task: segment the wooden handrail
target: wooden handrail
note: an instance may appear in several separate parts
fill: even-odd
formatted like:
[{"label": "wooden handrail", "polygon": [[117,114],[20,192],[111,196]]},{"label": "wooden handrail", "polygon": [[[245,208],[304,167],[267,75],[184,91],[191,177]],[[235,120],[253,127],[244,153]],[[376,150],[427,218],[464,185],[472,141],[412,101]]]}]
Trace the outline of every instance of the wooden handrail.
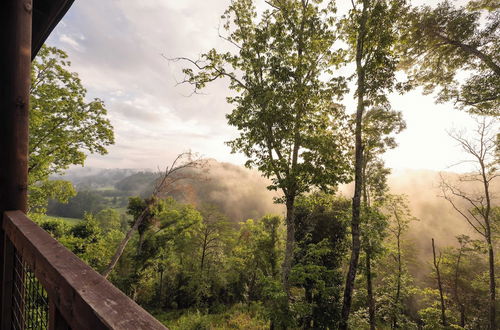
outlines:
[{"label": "wooden handrail", "polygon": [[137,304],[53,238],[45,231],[32,221],[21,211],[6,211],[3,218],[3,229],[7,237],[48,293],[49,299],[66,322],[73,329],[166,329],[162,324]]}]

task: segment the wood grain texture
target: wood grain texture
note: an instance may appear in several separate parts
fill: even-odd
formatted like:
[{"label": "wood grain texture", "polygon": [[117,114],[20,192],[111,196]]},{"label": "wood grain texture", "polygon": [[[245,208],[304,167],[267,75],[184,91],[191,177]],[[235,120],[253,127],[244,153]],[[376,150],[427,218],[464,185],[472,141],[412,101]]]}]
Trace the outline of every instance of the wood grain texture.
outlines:
[{"label": "wood grain texture", "polygon": [[166,329],[163,325],[99,274],[92,269],[58,242],[20,211],[9,211],[4,214],[3,228],[9,238],[22,257],[48,292],[49,297],[71,329]]}]

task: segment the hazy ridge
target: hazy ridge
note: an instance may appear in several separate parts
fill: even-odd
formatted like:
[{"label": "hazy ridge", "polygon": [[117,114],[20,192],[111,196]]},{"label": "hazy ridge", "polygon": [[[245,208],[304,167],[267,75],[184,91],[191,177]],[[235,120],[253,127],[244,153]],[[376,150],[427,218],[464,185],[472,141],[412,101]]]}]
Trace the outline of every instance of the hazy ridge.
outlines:
[{"label": "hazy ridge", "polygon": [[[243,221],[249,218],[257,218],[269,213],[284,215],[284,209],[282,205],[275,204],[272,199],[280,194],[266,189],[270,182],[257,171],[233,164],[211,160],[210,159],[206,179],[192,183],[194,192],[186,199],[195,204],[210,203],[218,206],[232,221]],[[388,179],[391,193],[398,194],[407,194],[413,215],[420,220],[412,223],[409,235],[418,250],[430,250],[430,238],[435,238],[437,245],[455,245],[455,236],[462,234],[475,235],[465,222],[440,195],[439,182],[439,172],[430,170],[408,170],[396,170]],[[72,169],[65,175],[61,177],[74,183],[79,190],[84,190],[115,187],[127,187],[129,194],[145,195],[151,185],[151,180],[154,176],[152,170],[130,169],[102,169],[85,167]],[[340,193],[350,199],[351,193],[351,188],[349,184],[340,188]],[[452,177],[456,175],[452,173],[445,174]]]}]

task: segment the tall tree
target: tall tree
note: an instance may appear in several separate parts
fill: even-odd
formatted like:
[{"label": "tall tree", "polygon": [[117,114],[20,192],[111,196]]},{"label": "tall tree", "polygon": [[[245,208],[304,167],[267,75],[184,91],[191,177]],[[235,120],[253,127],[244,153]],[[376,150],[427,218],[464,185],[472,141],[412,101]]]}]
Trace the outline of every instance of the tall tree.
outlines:
[{"label": "tall tree", "polygon": [[[488,298],[483,296],[484,282],[484,274],[483,270],[488,262],[484,257],[486,250],[482,241],[473,239],[466,235],[457,236],[458,244],[457,248],[448,248],[444,249],[440,266],[441,279],[448,301],[447,308],[450,312],[450,323],[453,318],[453,311],[456,311],[458,324],[463,328],[486,328],[488,321],[488,316],[481,312],[488,308]],[[477,317],[480,313],[481,317]]]},{"label": "tall tree", "polygon": [[[150,207],[149,212],[143,218],[137,229],[139,236],[137,247],[137,255],[141,254],[141,252],[147,230],[151,228],[156,217],[162,210],[163,203],[158,203],[149,199],[143,199],[140,197],[135,196],[133,197],[129,197],[129,201],[127,207],[127,214],[132,216],[130,223],[131,226],[133,226],[139,217],[145,213],[146,209]],[[152,207],[153,204],[157,204]]]},{"label": "tall tree", "polygon": [[204,205],[201,209],[201,214],[203,218],[203,222],[201,226],[198,239],[200,247],[200,263],[199,261],[200,272],[202,275],[212,255],[217,254],[217,250],[221,250],[223,238],[230,228],[230,224],[226,216],[222,213],[213,205]]},{"label": "tall tree", "polygon": [[463,256],[467,251],[467,246],[470,240],[468,236],[464,235],[457,237],[459,243],[459,247],[456,254],[456,260],[454,264],[453,284],[452,286],[455,303],[458,307],[460,315],[460,326],[464,328],[465,326],[465,305],[461,296],[459,293],[459,284],[461,276],[461,264]]},{"label": "tall tree", "polygon": [[362,133],[363,159],[362,168],[362,203],[370,207],[372,201],[380,201],[388,190],[387,183],[387,177],[390,173],[390,170],[384,167],[384,163],[381,156],[389,150],[398,147],[394,136],[400,133],[406,128],[406,124],[402,116],[402,112],[380,107],[375,107],[370,109],[364,114],[362,124]]},{"label": "tall tree", "polygon": [[408,198],[404,195],[388,195],[384,201],[384,212],[389,218],[389,229],[391,244],[391,255],[395,261],[396,267],[394,274],[389,280],[392,281],[390,291],[392,296],[388,306],[391,322],[391,327],[394,328],[400,327],[399,320],[403,318],[404,314],[402,299],[403,297],[403,292],[409,289],[404,287],[405,283],[404,278],[407,272],[406,267],[406,263],[403,259],[404,254],[403,247],[403,236],[408,231],[410,222],[418,220],[411,214],[408,203]]},{"label": "tall tree", "polygon": [[375,290],[373,282],[374,274],[373,268],[374,263],[384,250],[383,241],[386,236],[387,228],[387,217],[381,213],[377,206],[373,207],[364,206],[363,210],[362,219],[363,222],[361,228],[362,232],[361,243],[361,247],[364,253],[365,260],[364,269],[364,274],[366,278],[366,290],[367,294],[366,301],[366,307],[368,308],[368,312],[370,328],[372,330],[376,328],[376,315],[375,294]]},{"label": "tall tree", "polygon": [[395,87],[395,73],[397,61],[395,50],[398,31],[398,22],[404,7],[404,1],[380,1],[362,0],[353,3],[353,7],[343,21],[344,39],[348,44],[350,57],[355,63],[356,90],[357,106],[355,118],[355,154],[354,165],[355,169],[354,182],[354,194],[352,204],[352,218],[351,225],[352,249],[349,267],[346,279],[343,304],[341,329],[346,329],[349,316],[361,245],[360,240],[360,221],[363,180],[363,118],[367,106],[375,106],[390,107],[386,94]]},{"label": "tall tree", "polygon": [[458,106],[471,112],[480,114],[499,115],[500,103],[500,17],[499,13],[500,5],[497,1],[479,0],[481,1],[470,1],[466,6],[456,7],[447,1],[442,2],[435,7],[425,6],[413,9],[409,16],[409,24],[404,45],[406,56],[405,65],[409,74],[411,84],[422,85],[426,94],[438,89],[438,102],[452,101]]},{"label": "tall tree", "polygon": [[297,317],[300,327],[306,329],[337,329],[340,318],[343,275],[342,268],[342,260],[348,248],[347,233],[347,226],[350,215],[350,200],[329,194],[314,193],[298,199],[296,214],[297,225],[296,238],[297,242],[296,263],[293,268],[292,275],[295,286],[304,288],[304,295],[302,302],[299,297],[295,298],[295,306],[309,306],[302,309],[298,308]]},{"label": "tall tree", "polygon": [[244,301],[261,301],[265,308],[265,312],[270,322],[270,329],[284,323],[283,317],[290,320],[289,315],[283,308],[283,298],[287,298],[280,286],[279,265],[284,251],[283,246],[284,233],[280,224],[282,223],[282,217],[276,216],[265,216],[259,220],[255,220],[250,219],[241,224],[237,240],[232,252],[233,260],[231,269],[236,272],[237,276],[238,289],[235,294],[242,297]]},{"label": "tall tree", "polygon": [[[458,180],[454,182],[442,175],[441,182],[442,197],[446,199],[451,205],[484,240],[487,246],[489,265],[489,307],[490,329],[496,329],[496,292],[493,221],[493,202],[491,185],[498,176],[496,154],[496,135],[499,130],[495,120],[488,120],[482,118],[477,121],[477,126],[474,132],[474,136],[468,136],[462,131],[449,134],[470,158],[462,161],[475,165],[472,172],[458,176]],[[463,186],[467,183],[479,185],[479,189]]]},{"label": "tall tree", "polygon": [[267,0],[268,9],[258,15],[252,0],[233,0],[223,16],[227,36],[222,37],[235,47],[236,52],[219,53],[215,48],[202,55],[200,60],[183,59],[194,65],[194,69],[184,69],[187,82],[192,84],[196,91],[217,78],[229,78],[229,87],[237,94],[227,99],[233,106],[232,112],[227,115],[228,123],[239,130],[240,136],[228,143],[234,152],[242,152],[248,159],[246,166],[257,168],[266,177],[271,178],[272,184],[267,188],[282,191],[283,197],[278,200],[286,205],[286,224],[287,234],[282,276],[282,281],[285,291],[289,294],[289,276],[293,261],[295,242],[295,201],[298,196],[316,187],[326,190],[348,179],[348,165],[345,157],[347,142],[341,131],[343,108],[332,101],[345,93],[345,81],[339,78],[326,81],[322,77],[332,63],[338,63],[339,57],[331,51],[336,38],[332,28],[334,21],[332,5],[321,10],[317,1],[301,0]]},{"label": "tall tree", "polygon": [[75,194],[70,182],[56,181],[49,182],[49,176],[53,174],[60,174],[71,165],[83,165],[86,157],[86,153],[107,154],[106,147],[114,143],[113,129],[110,122],[106,116],[107,111],[102,100],[96,99],[90,101],[86,100],[86,91],[76,73],[69,71],[70,65],[67,54],[62,50],[52,47],[43,46],[32,64],[31,94],[30,103],[29,164],[30,206],[44,212],[48,197],[56,198],[64,201]]},{"label": "tall tree", "polygon": [[436,258],[436,252],[435,247],[434,238],[432,238],[433,263],[436,274],[436,278],[438,286],[439,294],[440,294],[441,314],[441,321],[442,325],[446,327],[447,326],[446,315],[446,310],[445,303],[443,286],[441,276],[440,268],[441,260],[442,256],[440,251],[438,258],[437,256]]},{"label": "tall tree", "polygon": [[372,261],[383,251],[382,244],[387,225],[387,219],[381,214],[379,207],[388,189],[387,180],[390,170],[384,167],[384,161],[380,158],[388,149],[392,149],[397,146],[394,135],[401,132],[406,126],[401,113],[380,108],[373,108],[367,111],[363,119],[363,137],[362,200],[361,247],[365,255],[365,272],[367,288],[367,304],[369,313],[370,329],[375,329],[376,325],[375,314],[375,304],[373,284]]}]

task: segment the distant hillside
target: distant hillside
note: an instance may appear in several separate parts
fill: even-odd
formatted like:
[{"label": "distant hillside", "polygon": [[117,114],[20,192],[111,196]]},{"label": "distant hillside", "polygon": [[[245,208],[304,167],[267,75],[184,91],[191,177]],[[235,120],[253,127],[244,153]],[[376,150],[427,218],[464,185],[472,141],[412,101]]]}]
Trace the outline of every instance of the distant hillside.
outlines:
[{"label": "distant hillside", "polygon": [[91,190],[109,187],[113,187],[119,181],[139,171],[138,169],[103,169],[88,167],[76,167],[69,170],[62,176],[52,176],[51,179],[61,179],[71,181],[78,190]]},{"label": "distant hillside", "polygon": [[[197,205],[210,204],[218,206],[231,221],[239,222],[251,218],[258,218],[269,213],[282,214],[283,206],[274,204],[273,199],[278,193],[267,190],[270,181],[265,179],[256,171],[247,169],[237,165],[210,160],[206,171],[201,174],[199,180],[188,180],[187,185],[183,185],[181,191],[175,191],[170,194],[181,201]],[[140,171],[124,178],[115,184],[115,189],[126,192],[132,195],[148,196],[152,192],[154,181],[159,175],[154,173]]]},{"label": "distant hillside", "polygon": [[[262,177],[259,172],[242,167],[237,165],[209,160],[209,168],[205,179],[190,183],[190,190],[185,194],[174,193],[175,198],[198,205],[205,203],[217,205],[232,221],[238,222],[250,218],[257,218],[269,213],[284,215],[284,206],[273,204],[273,197],[279,196],[278,192],[271,192],[266,189],[270,181]],[[474,235],[470,228],[452,208],[447,201],[439,197],[439,173],[434,171],[420,170],[404,170],[395,172],[388,178],[392,193],[408,195],[412,212],[420,220],[412,224],[410,233],[415,249],[425,251],[430,250],[430,241],[433,237],[439,246],[443,245],[455,244],[455,236],[462,234]],[[71,181],[81,190],[97,190],[106,187],[115,191],[107,191],[105,195],[114,196],[125,196],[138,195],[147,196],[151,191],[156,174],[150,171],[145,171],[130,169],[105,169],[79,168],[68,171],[64,178]],[[351,184],[339,189],[347,198],[351,198]],[[499,184],[492,188],[498,190]]]},{"label": "distant hillside", "polygon": [[[178,191],[173,192],[173,196],[179,200],[197,205],[208,204],[216,205],[227,215],[230,220],[237,222],[243,221],[249,218],[258,218],[268,213],[283,214],[283,207],[273,203],[273,197],[277,196],[277,192],[270,192],[266,188],[270,181],[261,176],[257,171],[247,169],[237,165],[210,160],[208,170],[199,181],[189,181],[189,191],[182,193]],[[68,210],[74,207],[75,202],[78,206],[78,214],[83,212],[81,201],[89,200],[87,195],[94,197],[102,196],[107,198],[116,196],[121,199],[125,196],[148,196],[152,191],[155,180],[159,175],[151,171],[134,169],[107,169],[85,168],[73,168],[63,176],[53,177],[71,181],[81,193],[69,205],[58,205],[58,203],[51,203],[49,211],[57,213],[59,209],[65,212],[60,216],[68,216]],[[95,211],[97,207],[93,206],[92,210],[86,211]]]},{"label": "distant hillside", "polygon": [[274,197],[279,196],[278,192],[270,191],[266,188],[271,182],[262,176],[258,171],[248,169],[234,164],[218,162],[213,160],[209,162],[209,169],[207,175],[207,179],[199,182],[193,185],[194,191],[191,198],[194,203],[199,204],[205,203],[214,204],[220,207],[227,215],[231,219],[238,221],[243,221],[249,218],[257,218],[270,213],[284,215],[284,209],[282,205],[278,205],[273,202]]}]

